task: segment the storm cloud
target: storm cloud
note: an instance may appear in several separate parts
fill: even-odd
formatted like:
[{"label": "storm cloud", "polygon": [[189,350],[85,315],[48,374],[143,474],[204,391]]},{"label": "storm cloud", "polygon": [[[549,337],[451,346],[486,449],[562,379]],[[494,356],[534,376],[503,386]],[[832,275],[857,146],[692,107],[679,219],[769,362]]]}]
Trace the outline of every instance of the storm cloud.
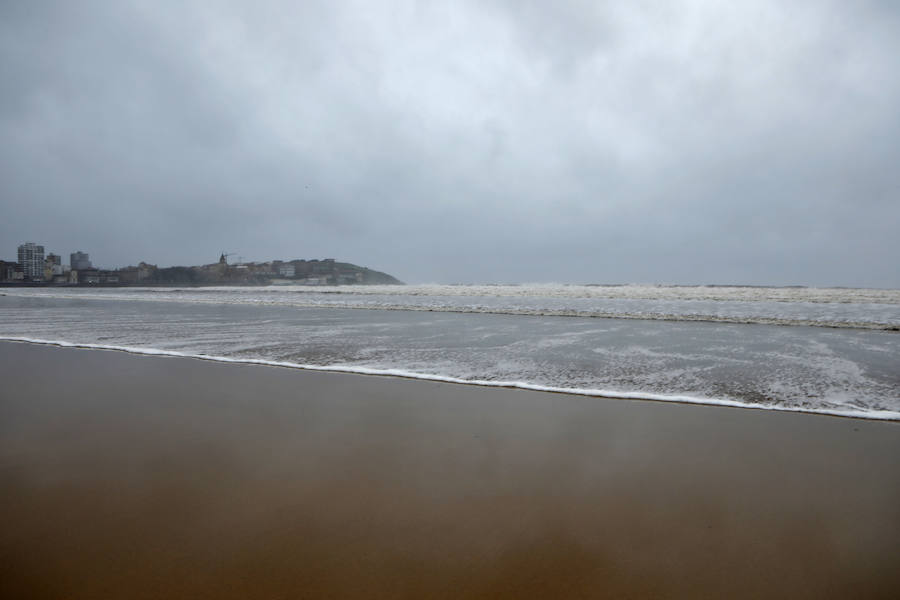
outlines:
[{"label": "storm cloud", "polygon": [[107,268],[145,261],[162,265],[212,263],[223,250],[251,260],[333,257],[383,270],[410,282],[621,282],[787,284],[900,287],[900,12],[893,2],[572,2],[483,2],[3,2],[0,6],[0,241],[0,258],[14,258],[16,244],[32,240],[63,256],[79,248]]}]

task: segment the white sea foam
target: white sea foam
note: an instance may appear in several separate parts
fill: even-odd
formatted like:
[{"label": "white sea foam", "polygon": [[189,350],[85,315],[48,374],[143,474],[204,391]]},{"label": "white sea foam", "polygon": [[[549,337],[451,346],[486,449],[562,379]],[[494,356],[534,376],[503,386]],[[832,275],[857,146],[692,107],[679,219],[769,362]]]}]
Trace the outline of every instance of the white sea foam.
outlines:
[{"label": "white sea foam", "polygon": [[793,288],[643,286],[573,286],[548,284],[519,286],[363,286],[323,287],[288,286],[270,287],[150,288],[112,288],[90,289],[52,288],[10,289],[10,295],[30,297],[281,306],[297,308],[314,308],[416,311],[562,317],[579,317],[772,325],[885,330],[900,330],[900,290]]},{"label": "white sea foam", "polygon": [[[370,296],[416,296],[581,298],[774,302],[846,303],[869,304],[900,304],[900,290],[894,289],[792,287],[648,285],[644,284],[606,285],[533,284],[511,285],[465,285],[423,284],[417,285],[318,286],[228,286],[159,288],[155,287],[99,288],[89,291],[97,293],[145,292],[164,295],[189,293],[196,294],[213,293],[260,294],[324,294]],[[13,294],[25,291],[47,293],[88,292],[82,288],[9,288],[4,292]]]},{"label": "white sea foam", "polygon": [[248,364],[327,372],[385,376],[488,387],[513,388],[534,391],[627,400],[638,400],[721,406],[737,408],[794,412],[879,420],[900,421],[900,411],[814,408],[745,402],[729,399],[679,395],[660,394],[651,392],[577,388],[542,385],[520,381],[501,381],[470,379],[391,368],[383,369],[356,366],[336,365],[320,365],[249,358],[241,358],[182,352],[154,348],[70,342],[62,340],[53,340],[16,336],[0,336],[0,341],[31,343],[63,347],[117,351],[145,355],[189,358],[227,363]]},{"label": "white sea foam", "polygon": [[[564,286],[533,286],[543,296],[442,296],[303,291],[282,293],[282,288],[22,289],[0,302],[0,336],[19,336],[130,348],[150,348],[187,355],[225,357],[242,362],[259,361],[356,372],[415,375],[428,374],[434,380],[459,381],[619,397],[636,392],[641,397],[689,398],[707,403],[716,398],[742,405],[832,414],[900,412],[900,383],[895,366],[900,358],[900,336],[866,329],[888,329],[900,321],[900,305],[774,301],[605,299],[552,297]],[[484,313],[572,315],[601,314],[615,319],[602,322],[581,319],[493,317]],[[766,324],[816,324],[816,328],[731,325],[750,322]],[[716,321],[727,325],[697,326],[684,321]],[[824,329],[831,322],[842,329]]]}]

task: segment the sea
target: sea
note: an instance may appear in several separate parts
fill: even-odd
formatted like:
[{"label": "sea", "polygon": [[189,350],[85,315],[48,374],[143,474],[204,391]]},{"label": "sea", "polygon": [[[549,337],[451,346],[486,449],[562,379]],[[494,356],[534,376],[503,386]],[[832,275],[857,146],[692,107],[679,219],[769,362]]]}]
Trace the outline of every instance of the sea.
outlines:
[{"label": "sea", "polygon": [[488,386],[514,387],[619,399],[709,404],[900,421],[900,290],[791,287],[524,284],[518,285],[432,285],[311,287],[307,286],[142,288],[0,288],[0,339],[289,367],[404,377]]}]

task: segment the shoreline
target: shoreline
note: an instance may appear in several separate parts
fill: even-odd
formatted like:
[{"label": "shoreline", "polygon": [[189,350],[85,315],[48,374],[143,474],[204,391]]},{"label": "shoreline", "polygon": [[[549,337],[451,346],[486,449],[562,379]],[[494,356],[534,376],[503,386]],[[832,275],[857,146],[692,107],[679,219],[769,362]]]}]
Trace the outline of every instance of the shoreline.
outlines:
[{"label": "shoreline", "polygon": [[376,369],[361,367],[317,365],[247,358],[238,358],[134,347],[70,342],[59,340],[48,340],[11,336],[0,336],[0,343],[20,343],[65,348],[119,352],[134,355],[192,359],[219,363],[253,365],[313,372],[326,372],[390,378],[415,381],[425,381],[485,388],[507,389],[614,400],[652,402],[792,413],[884,422],[900,422],[900,413],[892,411],[870,411],[862,412],[796,408],[782,406],[745,403],[736,400],[692,397],[688,396],[573,388],[564,388],[519,382],[510,382],[486,380],[469,380],[436,374],[424,374],[409,372],[399,369]]},{"label": "shoreline", "polygon": [[325,597],[522,598],[575,597],[892,597],[900,587],[896,542],[900,537],[900,430],[895,422],[841,419],[776,411],[731,411],[712,406],[632,401],[291,369],[6,342],[0,344],[0,479],[0,593],[10,597]]}]

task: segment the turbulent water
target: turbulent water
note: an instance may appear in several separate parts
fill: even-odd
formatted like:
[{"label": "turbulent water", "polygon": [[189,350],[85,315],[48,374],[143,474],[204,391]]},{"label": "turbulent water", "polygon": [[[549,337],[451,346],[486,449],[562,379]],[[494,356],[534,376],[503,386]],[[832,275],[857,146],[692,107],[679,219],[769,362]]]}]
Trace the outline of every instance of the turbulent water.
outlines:
[{"label": "turbulent water", "polygon": [[349,371],[379,373],[617,397],[712,403],[900,420],[900,290],[738,287],[514,285],[476,286],[423,285],[410,286],[151,288],[7,288],[0,291],[0,336],[4,338],[107,347]]}]

